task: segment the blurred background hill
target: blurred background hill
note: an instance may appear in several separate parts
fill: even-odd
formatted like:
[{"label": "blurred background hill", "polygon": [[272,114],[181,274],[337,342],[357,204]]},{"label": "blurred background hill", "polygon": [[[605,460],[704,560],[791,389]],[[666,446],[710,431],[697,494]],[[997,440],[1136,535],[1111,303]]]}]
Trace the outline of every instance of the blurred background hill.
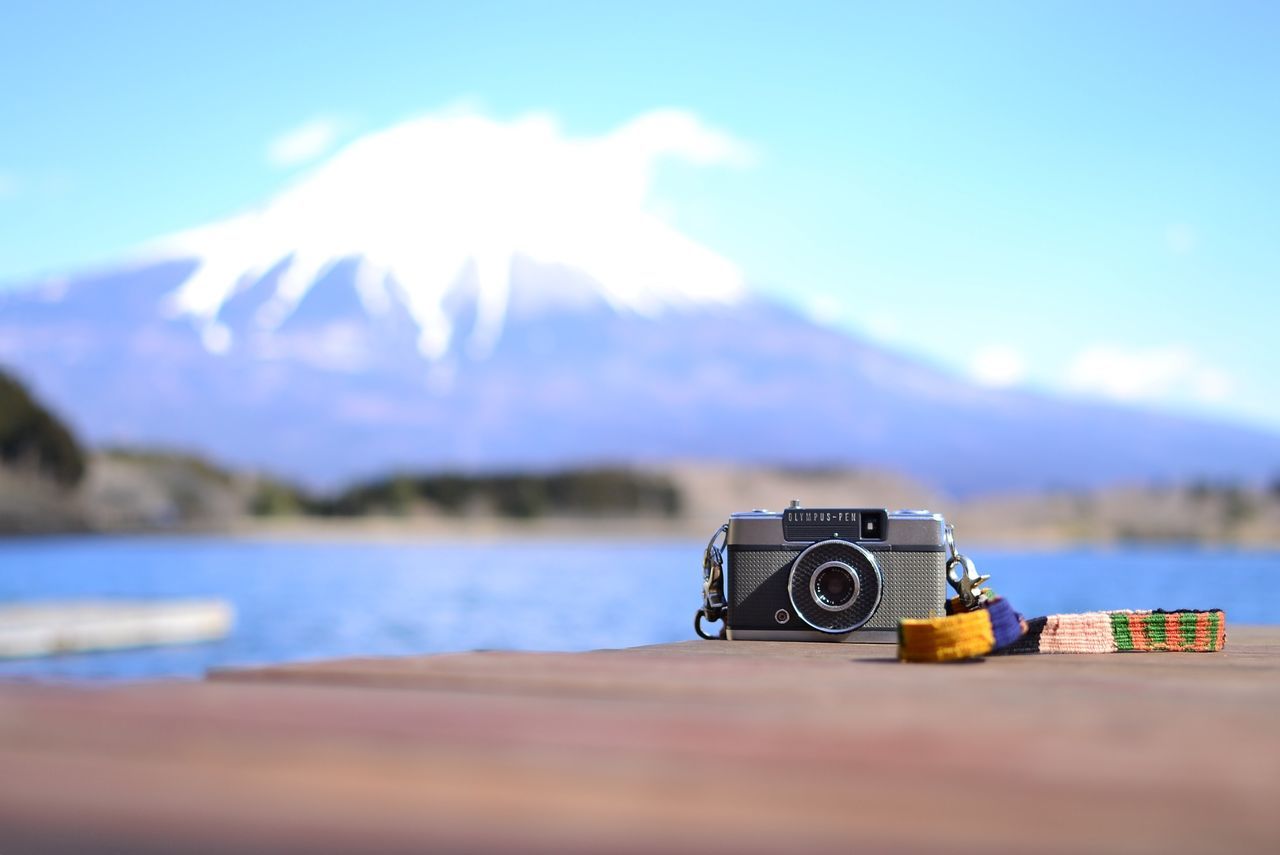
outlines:
[{"label": "blurred background hill", "polygon": [[718,463],[676,462],[652,466],[481,473],[407,471],[322,492],[260,473],[232,470],[197,455],[115,447],[84,452],[70,430],[11,377],[0,375],[6,420],[0,427],[0,533],[227,533],[309,538],[320,534],[381,538],[674,537],[696,537],[714,528],[730,510],[782,506],[779,497],[803,497],[810,506],[944,507],[970,539],[993,543],[1050,546],[1078,543],[1230,543],[1266,545],[1280,544],[1280,480],[1262,487],[1204,480],[1177,485],[1115,486],[1103,489],[996,493],[959,500],[924,484],[890,472],[825,466],[806,469]]}]

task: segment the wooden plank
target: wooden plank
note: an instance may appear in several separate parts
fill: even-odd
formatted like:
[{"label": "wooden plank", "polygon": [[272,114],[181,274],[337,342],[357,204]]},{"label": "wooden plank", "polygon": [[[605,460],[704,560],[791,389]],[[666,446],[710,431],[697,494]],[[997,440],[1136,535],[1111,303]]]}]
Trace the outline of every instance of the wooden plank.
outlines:
[{"label": "wooden plank", "polygon": [[233,611],[229,603],[218,600],[176,600],[172,601],[61,601],[0,605],[0,659],[158,645],[183,644],[221,639],[228,633],[233,621]]},{"label": "wooden plank", "polygon": [[524,851],[802,851],[806,849],[1076,851],[1086,847],[1130,851],[1276,850],[1280,843],[1274,808],[1280,788],[1280,629],[1233,629],[1225,653],[996,658],[953,666],[897,664],[884,646],[704,642],[583,654],[486,653],[327,662],[220,673],[210,682],[85,690],[11,685],[0,689],[0,851],[316,851],[320,852],[520,849]]}]

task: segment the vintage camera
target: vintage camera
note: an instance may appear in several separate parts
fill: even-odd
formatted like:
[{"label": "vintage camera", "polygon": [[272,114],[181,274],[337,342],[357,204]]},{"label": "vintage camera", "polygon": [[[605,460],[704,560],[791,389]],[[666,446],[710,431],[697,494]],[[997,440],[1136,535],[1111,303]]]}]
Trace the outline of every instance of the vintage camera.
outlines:
[{"label": "vintage camera", "polygon": [[895,641],[898,620],[942,614],[947,590],[947,524],[941,515],[927,511],[844,508],[803,508],[795,501],[782,513],[762,510],[731,514],[727,529],[725,637],[736,640]]}]

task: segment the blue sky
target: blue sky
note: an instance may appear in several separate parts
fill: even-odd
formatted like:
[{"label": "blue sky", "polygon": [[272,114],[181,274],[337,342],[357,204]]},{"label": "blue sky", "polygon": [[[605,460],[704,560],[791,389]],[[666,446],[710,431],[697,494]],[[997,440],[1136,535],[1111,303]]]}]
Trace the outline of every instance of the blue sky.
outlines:
[{"label": "blue sky", "polygon": [[750,164],[710,168],[670,163],[657,176],[653,203],[675,226],[738,263],[758,286],[834,323],[986,381],[1116,398],[1280,428],[1280,348],[1273,345],[1280,283],[1280,5],[1257,3],[712,4],[416,3],[108,4],[7,3],[0,15],[0,280],[14,281],[110,258],[147,239],[236,213],[286,187],[308,160],[351,138],[448,105],[467,103],[503,120],[546,110],[572,135],[600,135],[653,108],[679,107],[747,144],[755,154]]}]

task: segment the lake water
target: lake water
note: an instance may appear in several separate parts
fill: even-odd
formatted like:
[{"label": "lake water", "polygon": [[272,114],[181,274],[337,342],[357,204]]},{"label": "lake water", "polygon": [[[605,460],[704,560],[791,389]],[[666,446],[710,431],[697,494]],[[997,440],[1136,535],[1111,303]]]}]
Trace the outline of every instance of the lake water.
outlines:
[{"label": "lake water", "polygon": [[[67,679],[197,677],[210,667],[372,654],[406,654],[493,648],[528,650],[581,650],[693,639],[691,616],[699,603],[701,543],[548,543],[406,544],[261,542],[212,538],[70,538],[0,542],[0,602],[80,598],[225,598],[235,606],[237,617],[232,635],[218,643],[17,660],[0,661],[0,678]],[[995,588],[1027,615],[1115,608],[1224,608],[1231,623],[1280,623],[1280,554],[1191,548],[1026,552],[974,549],[969,552]]]}]

